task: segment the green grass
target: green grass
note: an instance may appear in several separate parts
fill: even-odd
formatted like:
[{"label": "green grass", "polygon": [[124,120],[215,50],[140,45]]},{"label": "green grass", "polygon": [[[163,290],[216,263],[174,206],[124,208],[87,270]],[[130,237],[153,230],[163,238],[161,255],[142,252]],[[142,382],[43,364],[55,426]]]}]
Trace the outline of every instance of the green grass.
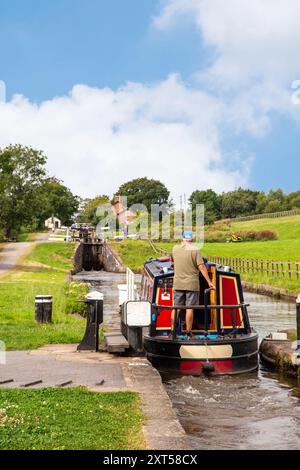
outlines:
[{"label": "green grass", "polygon": [[[82,298],[87,291],[87,286],[80,284],[69,284],[67,278],[67,272],[72,266],[71,258],[74,250],[74,244],[63,244],[55,243],[45,243],[36,245],[35,249],[28,255],[23,263],[17,270],[2,278],[0,282],[0,339],[5,342],[7,349],[19,350],[36,348],[45,344],[54,343],[78,343],[82,338],[85,327],[85,320],[81,317],[69,313],[81,313],[85,305],[75,301]],[[48,325],[37,325],[34,320],[34,310],[35,296],[48,294],[53,296],[53,323]]]},{"label": "green grass", "polygon": [[[279,261],[300,261],[300,216],[293,216],[275,219],[263,219],[252,221],[233,223],[228,227],[225,223],[207,227],[208,231],[224,229],[229,234],[234,231],[243,230],[275,230],[278,235],[278,240],[245,242],[237,243],[205,243],[202,249],[202,253],[208,256],[235,257],[249,259],[259,259]],[[151,257],[159,257],[151,248],[147,241],[140,240],[127,240],[125,241],[112,243],[113,246],[123,260],[126,265],[137,272],[141,271],[145,260]],[[300,289],[300,283],[298,279],[277,278],[273,276],[265,274],[248,274],[242,273],[242,279],[251,281],[257,283],[263,283],[278,287],[284,288],[292,292],[298,292]],[[166,243],[162,242],[157,245],[171,252],[174,243]]]},{"label": "green grass", "polygon": [[230,229],[231,231],[244,230],[275,230],[278,234],[280,240],[299,240],[300,236],[300,215],[296,216],[292,216],[279,218],[261,219],[250,221],[231,223]]},{"label": "green grass", "polygon": [[0,450],[75,450],[128,450],[145,448],[145,443],[142,431],[142,426],[144,419],[140,409],[140,401],[137,393],[131,392],[121,392],[99,393],[89,391],[83,387],[78,387],[67,389],[47,388],[36,390],[0,389]]},{"label": "green grass", "polygon": [[24,232],[19,234],[18,233],[17,238],[16,236],[18,242],[24,242],[33,241],[35,240],[38,233]]},{"label": "green grass", "polygon": [[42,243],[38,245],[35,249],[28,257],[28,261],[39,263],[52,268],[63,270],[69,270],[72,266],[72,258],[74,251],[74,243],[67,243],[51,242],[49,243]]},{"label": "green grass", "polygon": [[157,256],[150,246],[148,242],[144,240],[125,240],[118,242],[110,242],[110,244],[113,248],[119,255],[125,264],[125,265],[136,272],[142,271],[144,261],[152,257],[157,257]]}]

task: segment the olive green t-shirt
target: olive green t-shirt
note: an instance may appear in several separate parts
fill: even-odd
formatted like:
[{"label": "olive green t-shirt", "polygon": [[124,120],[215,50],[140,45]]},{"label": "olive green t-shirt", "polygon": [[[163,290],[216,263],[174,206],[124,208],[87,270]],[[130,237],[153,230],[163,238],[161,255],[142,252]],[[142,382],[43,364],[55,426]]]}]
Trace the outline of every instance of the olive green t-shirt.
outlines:
[{"label": "olive green t-shirt", "polygon": [[203,259],[199,250],[195,245],[191,244],[188,245],[183,243],[183,244],[174,246],[172,253],[172,258],[174,262],[174,267],[175,271],[174,276],[174,290],[180,290],[199,291],[200,288],[199,283],[199,271],[198,266],[204,263]]}]

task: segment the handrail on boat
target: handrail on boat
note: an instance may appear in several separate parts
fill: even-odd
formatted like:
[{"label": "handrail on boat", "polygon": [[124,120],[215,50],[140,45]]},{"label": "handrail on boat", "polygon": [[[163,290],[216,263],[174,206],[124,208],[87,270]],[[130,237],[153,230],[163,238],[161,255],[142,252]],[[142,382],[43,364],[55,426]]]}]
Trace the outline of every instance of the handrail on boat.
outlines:
[{"label": "handrail on boat", "polygon": [[[236,327],[236,324],[234,310],[237,309],[241,309],[242,313],[244,328],[249,332],[251,331],[249,322],[248,318],[246,314],[246,309],[250,304],[242,303],[234,305],[195,305],[185,306],[187,305],[179,306],[181,305],[165,306],[152,303],[152,307],[158,311],[161,310],[175,310],[174,321],[172,326],[173,338],[175,341],[176,337],[176,327],[178,316],[178,310],[197,309],[204,309],[205,314],[204,329],[204,334],[207,338],[209,333],[208,324],[208,312],[211,310],[216,310],[219,314],[222,309],[230,309],[230,313],[232,322],[232,329],[226,334],[231,334],[235,337],[238,330],[240,329]],[[226,335],[223,328],[222,333],[218,327],[218,332],[224,336]]]},{"label": "handrail on boat", "polygon": [[[198,309],[204,309],[206,305],[192,305],[188,306],[184,305],[177,305],[169,306],[154,304],[153,302],[152,307],[161,309],[176,310]],[[250,304],[242,303],[241,304],[231,305],[208,305],[206,308],[209,310],[217,309],[217,310],[233,308],[234,309],[246,307],[250,306]]]}]

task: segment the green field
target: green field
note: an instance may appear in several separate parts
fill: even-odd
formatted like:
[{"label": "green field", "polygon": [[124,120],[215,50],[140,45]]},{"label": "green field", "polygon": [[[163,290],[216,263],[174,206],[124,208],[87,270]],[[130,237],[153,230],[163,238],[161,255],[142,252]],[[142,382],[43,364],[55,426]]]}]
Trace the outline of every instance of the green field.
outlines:
[{"label": "green field", "polygon": [[[279,261],[300,261],[300,216],[287,217],[272,219],[261,219],[253,221],[231,223],[230,228],[225,223],[207,227],[209,231],[216,230],[225,230],[229,236],[231,232],[249,230],[273,230],[277,232],[278,238],[277,240],[234,243],[205,243],[202,249],[202,253],[207,256],[236,257],[248,259],[259,259]],[[128,240],[120,242],[113,242],[112,245],[122,258],[125,264],[135,271],[141,271],[144,261],[149,258],[159,256],[151,248],[147,241],[139,240]],[[284,288],[292,292],[298,292],[300,289],[300,281],[296,279],[278,278],[264,274],[249,274],[243,273],[242,278],[248,280],[258,283],[262,283]],[[174,243],[157,243],[158,246],[166,250],[171,251]]]},{"label": "green field", "polygon": [[[37,244],[32,252],[27,256],[18,269],[0,279],[0,339],[5,342],[7,349],[19,350],[26,349],[32,349],[50,343],[78,343],[82,338],[85,327],[85,321],[81,316],[71,314],[76,312],[81,313],[84,305],[75,301],[81,299],[87,291],[87,285],[80,283],[68,283],[67,274],[72,265],[72,257],[74,250],[74,244],[63,244],[59,242]],[[35,295],[49,294],[53,296],[53,323],[49,325],[37,325],[34,320],[34,307]]]},{"label": "green field", "polygon": [[97,450],[121,450],[144,449],[145,445],[142,429],[144,418],[140,410],[140,400],[137,393],[129,392],[121,392],[99,393],[89,391],[83,387],[65,389],[49,388],[34,390],[10,389],[0,389],[0,450],[7,450]]}]

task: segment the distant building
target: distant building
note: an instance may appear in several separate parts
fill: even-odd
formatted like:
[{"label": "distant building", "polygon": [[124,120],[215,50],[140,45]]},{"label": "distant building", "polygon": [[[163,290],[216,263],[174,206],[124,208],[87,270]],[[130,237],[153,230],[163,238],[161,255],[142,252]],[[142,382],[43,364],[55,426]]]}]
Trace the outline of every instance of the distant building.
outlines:
[{"label": "distant building", "polygon": [[46,220],[44,224],[46,228],[51,229],[60,229],[62,224],[61,225],[61,220],[53,216]]},{"label": "distant building", "polygon": [[136,215],[136,213],[132,211],[128,210],[128,208],[123,206],[121,196],[117,195],[114,197],[113,208],[113,209],[116,214],[120,224],[127,224],[133,221]]}]

